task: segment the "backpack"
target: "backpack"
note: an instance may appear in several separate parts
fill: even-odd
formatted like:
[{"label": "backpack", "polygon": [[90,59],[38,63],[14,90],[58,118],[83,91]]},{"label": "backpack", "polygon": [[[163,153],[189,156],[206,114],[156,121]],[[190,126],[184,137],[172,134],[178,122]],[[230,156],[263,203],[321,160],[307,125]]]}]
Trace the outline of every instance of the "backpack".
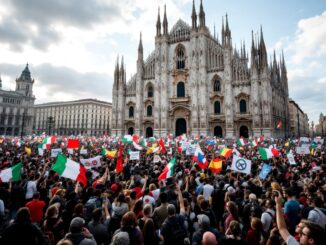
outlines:
[{"label": "backpack", "polygon": [[262,213],[262,209],[261,208],[256,202],[252,202],[251,204],[250,211],[251,217],[261,218]]},{"label": "backpack", "polygon": [[162,225],[165,225],[171,229],[172,233],[173,240],[173,244],[177,244],[181,245],[184,244],[184,241],[187,236],[188,235],[186,230],[181,222],[183,221],[181,219],[178,215],[177,218],[177,222],[172,223],[171,221],[167,221]]}]

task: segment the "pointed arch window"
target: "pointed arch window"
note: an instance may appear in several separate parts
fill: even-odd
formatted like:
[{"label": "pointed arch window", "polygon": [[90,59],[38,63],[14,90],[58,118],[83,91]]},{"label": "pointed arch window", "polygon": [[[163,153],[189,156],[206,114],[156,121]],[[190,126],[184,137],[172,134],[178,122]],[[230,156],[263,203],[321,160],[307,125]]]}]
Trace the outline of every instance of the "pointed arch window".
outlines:
[{"label": "pointed arch window", "polygon": [[246,113],[247,111],[247,105],[245,100],[243,99],[239,101],[241,102],[239,104],[240,108],[240,113]]},{"label": "pointed arch window", "polygon": [[150,117],[152,116],[152,106],[150,105],[148,106],[147,107],[147,116]]},{"label": "pointed arch window", "polygon": [[185,97],[185,87],[184,82],[179,82],[177,85],[177,97]]},{"label": "pointed arch window", "polygon": [[215,101],[214,106],[214,114],[220,114],[221,112],[221,110],[220,101]]},{"label": "pointed arch window", "polygon": [[176,69],[184,69],[185,67],[185,50],[183,46],[179,46],[176,52]]},{"label": "pointed arch window", "polygon": [[133,118],[134,116],[134,110],[133,106],[130,106],[129,109],[129,118]]},{"label": "pointed arch window", "polygon": [[153,97],[153,87],[151,86],[148,87],[147,95],[149,98]]},{"label": "pointed arch window", "polygon": [[214,82],[214,84],[213,91],[216,92],[220,92],[221,90],[221,85],[219,80],[217,78]]}]

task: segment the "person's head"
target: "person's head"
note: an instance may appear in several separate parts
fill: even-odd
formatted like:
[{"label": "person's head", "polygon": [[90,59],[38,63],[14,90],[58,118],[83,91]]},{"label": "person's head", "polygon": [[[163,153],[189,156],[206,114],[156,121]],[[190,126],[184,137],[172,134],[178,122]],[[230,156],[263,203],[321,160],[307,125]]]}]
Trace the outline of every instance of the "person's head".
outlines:
[{"label": "person's head", "polygon": [[263,227],[262,223],[260,219],[255,217],[252,217],[251,220],[251,228],[255,231],[259,233],[262,232],[263,228]]},{"label": "person's head", "polygon": [[117,198],[116,201],[120,203],[124,203],[125,201],[125,195],[122,193],[120,193]]},{"label": "person's head", "polygon": [[216,245],[218,244],[216,238],[216,236],[211,232],[208,231],[203,234],[202,245]]},{"label": "person's head", "polygon": [[85,220],[83,218],[79,217],[74,217],[76,218],[73,218],[70,224],[70,225],[69,229],[71,233],[81,233],[83,228],[85,224]]},{"label": "person's head", "polygon": [[174,216],[176,213],[176,209],[174,205],[172,204],[168,204],[167,209],[169,217],[170,216]]},{"label": "person's head", "polygon": [[31,221],[30,212],[28,208],[27,207],[24,207],[20,208],[17,212],[15,220],[15,223],[30,223]]},{"label": "person's head", "polygon": [[59,209],[58,209],[57,205],[54,204],[54,205],[49,206],[46,211],[45,216],[46,219],[53,218],[57,218],[59,213]]},{"label": "person's head", "polygon": [[136,215],[143,210],[143,201],[144,200],[141,199],[137,200],[133,208],[133,211]]},{"label": "person's head", "polygon": [[312,198],[312,203],[314,207],[318,207],[319,208],[323,206],[323,202],[321,198],[316,196]]},{"label": "person's head", "polygon": [[137,194],[137,192],[135,191],[131,191],[130,195],[129,195],[132,200],[136,200]]},{"label": "person's head", "polygon": [[74,209],[74,213],[77,215],[82,215],[84,212],[84,205],[81,203],[79,203],[75,205]]},{"label": "person's head", "polygon": [[146,204],[143,208],[143,215],[146,217],[150,217],[152,214],[152,206],[150,204]]},{"label": "person's head", "polygon": [[265,205],[266,208],[270,209],[274,209],[275,205],[275,201],[271,199],[267,199]]},{"label": "person's head", "polygon": [[163,203],[167,203],[168,199],[167,194],[165,192],[161,192],[159,196],[159,198],[162,204]]},{"label": "person's head", "polygon": [[113,236],[112,241],[110,245],[129,245],[130,243],[129,236],[130,235],[126,232],[121,231],[114,235],[114,238]]},{"label": "person's head", "polygon": [[40,197],[40,193],[39,192],[35,192],[33,195],[33,199],[38,200]]},{"label": "person's head", "polygon": [[232,201],[228,201],[226,206],[229,213],[233,215],[232,216],[236,219],[238,218],[238,209],[236,204],[234,204],[236,203]]},{"label": "person's head", "polygon": [[241,229],[240,225],[238,221],[237,221],[234,220],[230,222],[229,228],[231,232],[231,233],[234,237],[241,236]]},{"label": "person's head", "polygon": [[95,208],[92,213],[92,217],[95,222],[99,222],[102,216],[102,209],[100,208]]},{"label": "person's head", "polygon": [[124,228],[135,228],[137,225],[137,219],[135,213],[131,211],[130,211],[126,213],[125,213],[122,218],[121,223],[121,227]]},{"label": "person's head", "polygon": [[250,202],[254,202],[257,201],[257,198],[255,194],[254,193],[250,193],[252,194],[249,194],[249,200]]},{"label": "person's head", "polygon": [[155,227],[154,223],[152,219],[147,219],[145,222],[143,229],[143,233],[144,239],[153,237],[155,234]]},{"label": "person's head", "polygon": [[205,229],[209,228],[210,224],[210,220],[208,216],[204,214],[201,214],[197,216],[198,220],[198,223],[200,227]]},{"label": "person's head", "polygon": [[302,229],[303,230],[299,233],[300,237],[300,244],[303,245],[320,245],[324,244],[324,236],[325,238],[324,230],[318,225],[314,223],[310,222]]},{"label": "person's head", "polygon": [[57,244],[58,245],[73,245],[72,241],[68,239],[64,239],[60,240]]},{"label": "person's head", "polygon": [[297,225],[295,231],[298,235],[299,234],[302,232],[303,228],[307,226],[307,223],[311,222],[310,221],[305,219],[301,219],[299,223]]}]

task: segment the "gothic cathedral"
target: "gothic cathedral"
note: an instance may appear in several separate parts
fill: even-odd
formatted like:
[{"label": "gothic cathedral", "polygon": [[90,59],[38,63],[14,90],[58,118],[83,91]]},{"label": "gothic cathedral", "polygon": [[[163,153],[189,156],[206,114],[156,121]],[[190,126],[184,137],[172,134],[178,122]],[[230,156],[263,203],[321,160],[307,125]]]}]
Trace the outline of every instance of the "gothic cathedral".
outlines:
[{"label": "gothic cathedral", "polygon": [[137,72],[126,84],[126,72],[122,57],[121,66],[117,60],[114,75],[112,117],[112,134],[120,136],[126,134],[134,134],[147,136],[165,136],[170,133],[176,136],[184,133],[195,136],[240,137],[258,136],[281,137],[287,136],[289,127],[288,92],[288,84],[286,67],[283,54],[278,62],[275,53],[269,64],[262,29],[257,41],[252,35],[250,58],[243,43],[239,49],[232,47],[232,38],[227,16],[222,24],[221,41],[216,37],[215,30],[213,36],[205,24],[205,13],[201,0],[198,17],[199,23],[197,25],[197,16],[194,2],[191,17],[192,22],[191,27],[180,18],[169,32],[165,7],[162,25],[159,11],[156,26],[155,49],[144,61],[143,54],[143,48],[141,36],[138,49]]}]

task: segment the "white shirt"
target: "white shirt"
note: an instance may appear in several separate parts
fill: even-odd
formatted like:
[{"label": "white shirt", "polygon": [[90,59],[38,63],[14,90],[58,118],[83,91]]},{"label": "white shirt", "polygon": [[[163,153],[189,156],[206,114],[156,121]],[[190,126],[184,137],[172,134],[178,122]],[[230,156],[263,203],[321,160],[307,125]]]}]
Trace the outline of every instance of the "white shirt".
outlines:
[{"label": "white shirt", "polygon": [[272,221],[275,216],[275,211],[271,209],[267,209],[266,211],[262,213],[261,219],[263,226],[263,230],[266,232],[268,232],[269,229]]},{"label": "white shirt", "polygon": [[37,192],[37,182],[36,180],[34,181],[28,181],[27,184],[27,191],[25,197],[27,199],[29,199],[33,198],[34,193]]},{"label": "white shirt", "polygon": [[142,198],[143,200],[143,205],[150,204],[153,206],[155,205],[155,199],[152,197],[148,195],[146,195]]},{"label": "white shirt", "polygon": [[214,187],[213,186],[209,184],[205,184],[203,187],[203,193],[205,200],[209,200],[209,198],[214,190]]},{"label": "white shirt", "polygon": [[310,211],[308,215],[308,220],[312,221],[312,222],[317,224],[323,228],[324,229],[326,225],[326,216],[319,208],[315,208],[311,210]]}]

